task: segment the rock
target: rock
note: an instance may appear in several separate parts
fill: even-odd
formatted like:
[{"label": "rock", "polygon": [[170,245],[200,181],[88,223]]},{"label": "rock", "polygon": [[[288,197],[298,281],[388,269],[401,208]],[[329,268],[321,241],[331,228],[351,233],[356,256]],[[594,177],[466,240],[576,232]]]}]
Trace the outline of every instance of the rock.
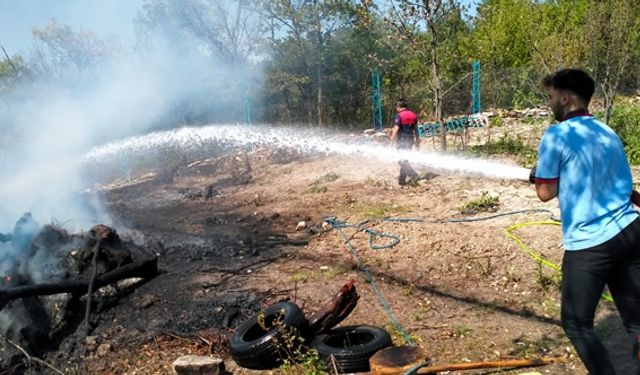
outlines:
[{"label": "rock", "polygon": [[366,129],[363,131],[364,135],[369,136],[370,136],[376,133],[376,130],[374,129]]},{"label": "rock", "polygon": [[186,355],[175,360],[172,365],[173,373],[176,375],[217,375],[225,372],[224,362],[219,358],[206,356]]},{"label": "rock", "polygon": [[101,357],[105,356],[111,351],[112,347],[111,345],[107,343],[103,343],[98,346],[96,352],[97,356]]},{"label": "rock", "polygon": [[296,227],[296,231],[298,231],[302,230],[306,228],[306,223],[305,221],[302,221],[298,222],[298,223]]},{"label": "rock", "polygon": [[97,336],[86,336],[85,341],[86,350],[90,352],[92,352],[96,350],[97,346]]},{"label": "rock", "polygon": [[490,198],[495,199],[499,198],[499,193],[495,191],[488,191],[487,194]]},{"label": "rock", "polygon": [[217,190],[213,188],[213,185],[208,185],[205,189],[204,194],[204,198],[207,199],[212,199],[212,198],[220,195],[220,194]]},{"label": "rock", "polygon": [[321,227],[322,230],[326,230],[330,229],[331,225],[331,224],[327,223],[329,222],[323,221]]},{"label": "rock", "polygon": [[142,309],[147,308],[154,304],[157,300],[156,296],[152,294],[144,294],[137,303],[138,307]]}]

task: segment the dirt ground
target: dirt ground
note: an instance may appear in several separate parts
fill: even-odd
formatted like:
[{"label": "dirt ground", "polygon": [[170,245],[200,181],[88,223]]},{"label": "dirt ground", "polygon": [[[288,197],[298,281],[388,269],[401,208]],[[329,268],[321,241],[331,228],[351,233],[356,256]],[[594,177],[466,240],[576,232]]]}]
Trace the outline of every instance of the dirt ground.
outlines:
[{"label": "dirt ground", "polygon": [[[567,362],[534,369],[545,374],[586,374],[559,324],[559,280],[555,270],[541,266],[504,233],[511,224],[550,220],[547,213],[514,214],[481,221],[434,223],[438,220],[474,218],[526,209],[548,209],[557,213],[557,202],[540,203],[528,182],[472,178],[417,168],[423,178],[416,186],[402,187],[397,185],[398,164],[341,156],[304,156],[258,149],[201,160],[179,168],[174,175],[151,174],[128,181],[116,181],[97,190],[111,211],[120,234],[142,243],[163,242],[158,251],[161,274],[118,300],[99,305],[97,326],[93,334],[100,349],[78,358],[78,339],[69,339],[46,360],[66,373],[99,374],[170,374],[171,363],[182,354],[213,354],[222,357],[233,374],[260,374],[234,366],[221,342],[245,319],[265,305],[289,298],[310,313],[336,292],[350,277],[356,280],[360,301],[343,325],[368,324],[387,328],[397,346],[405,344],[403,329],[414,344],[423,347],[435,364],[441,364],[567,355]],[[603,336],[621,374],[628,373],[627,340],[613,304],[602,301],[597,316],[597,331]],[[556,265],[562,260],[561,234],[559,225],[528,225],[513,231],[530,249]],[[332,229],[322,224],[329,215],[354,225],[370,219],[363,227],[398,236],[400,242],[394,247],[374,251],[368,245],[368,234],[353,227]],[[461,208],[487,191],[500,199],[496,212],[462,213]],[[195,336],[196,331],[208,329],[210,346]],[[383,217],[421,219],[417,221],[382,221]],[[374,244],[386,244],[390,238],[377,238]],[[467,371],[489,375],[497,370]],[[399,322],[401,329],[391,323],[390,313]],[[304,230],[295,230],[301,220],[307,225]],[[379,298],[386,300],[390,311],[386,311]],[[524,373],[525,368],[501,373]],[[351,251],[340,232],[350,240]],[[366,268],[374,281],[367,280]],[[504,157],[511,164],[516,158]]]}]

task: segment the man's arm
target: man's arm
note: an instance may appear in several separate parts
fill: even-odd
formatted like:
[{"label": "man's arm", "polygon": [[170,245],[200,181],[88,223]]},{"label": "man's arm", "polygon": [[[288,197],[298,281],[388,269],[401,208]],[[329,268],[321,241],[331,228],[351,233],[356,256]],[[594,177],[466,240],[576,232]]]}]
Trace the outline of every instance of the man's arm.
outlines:
[{"label": "man's arm", "polygon": [[539,198],[542,202],[546,202],[558,196],[558,182],[556,179],[552,180],[543,180],[536,177],[535,182],[536,191]]},{"label": "man's arm", "polygon": [[416,123],[413,127],[413,130],[415,142],[415,149],[417,150],[419,149],[420,141],[420,137],[417,125]]}]

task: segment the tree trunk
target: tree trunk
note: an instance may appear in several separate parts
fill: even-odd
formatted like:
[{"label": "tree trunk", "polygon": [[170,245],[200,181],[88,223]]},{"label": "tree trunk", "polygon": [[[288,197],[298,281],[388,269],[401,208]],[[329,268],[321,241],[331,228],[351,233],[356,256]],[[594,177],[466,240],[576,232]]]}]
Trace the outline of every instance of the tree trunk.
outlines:
[{"label": "tree trunk", "polygon": [[427,21],[431,34],[431,59],[432,71],[435,87],[435,116],[440,125],[441,151],[444,152],[447,150],[446,128],[443,119],[442,87],[442,85],[437,58],[437,47],[438,43],[436,29],[432,19],[427,14]]},{"label": "tree trunk", "polygon": [[614,93],[611,87],[606,87],[609,85],[603,85],[604,107],[604,123],[609,124],[613,107],[613,97]]},{"label": "tree trunk", "polygon": [[317,95],[316,111],[317,117],[317,123],[318,127],[323,127],[323,77],[322,70],[324,63],[324,41],[320,17],[320,10],[317,8],[319,3],[314,2],[315,19],[316,45],[317,56],[316,69]]},{"label": "tree trunk", "polygon": [[317,69],[317,121],[318,127],[323,127],[323,92],[322,77],[322,68],[321,64],[318,64]]},{"label": "tree trunk", "polygon": [[306,101],[307,113],[308,124],[311,128],[314,124],[313,117],[313,110],[312,95],[308,94],[307,97]]}]

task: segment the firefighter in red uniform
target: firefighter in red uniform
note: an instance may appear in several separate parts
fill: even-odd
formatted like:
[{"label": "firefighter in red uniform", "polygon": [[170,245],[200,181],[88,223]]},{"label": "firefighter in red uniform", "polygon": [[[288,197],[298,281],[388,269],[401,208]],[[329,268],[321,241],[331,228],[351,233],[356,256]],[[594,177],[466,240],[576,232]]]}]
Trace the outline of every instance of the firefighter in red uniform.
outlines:
[{"label": "firefighter in red uniform", "polygon": [[[420,140],[417,125],[417,115],[409,109],[405,99],[399,99],[396,104],[396,109],[397,113],[395,118],[395,122],[391,136],[391,144],[395,146],[400,150],[410,150],[415,146],[416,151],[419,147]],[[401,168],[398,182],[401,186],[418,180],[418,173],[412,168],[407,160],[401,160],[399,163]],[[409,181],[405,180],[409,176]]]}]

